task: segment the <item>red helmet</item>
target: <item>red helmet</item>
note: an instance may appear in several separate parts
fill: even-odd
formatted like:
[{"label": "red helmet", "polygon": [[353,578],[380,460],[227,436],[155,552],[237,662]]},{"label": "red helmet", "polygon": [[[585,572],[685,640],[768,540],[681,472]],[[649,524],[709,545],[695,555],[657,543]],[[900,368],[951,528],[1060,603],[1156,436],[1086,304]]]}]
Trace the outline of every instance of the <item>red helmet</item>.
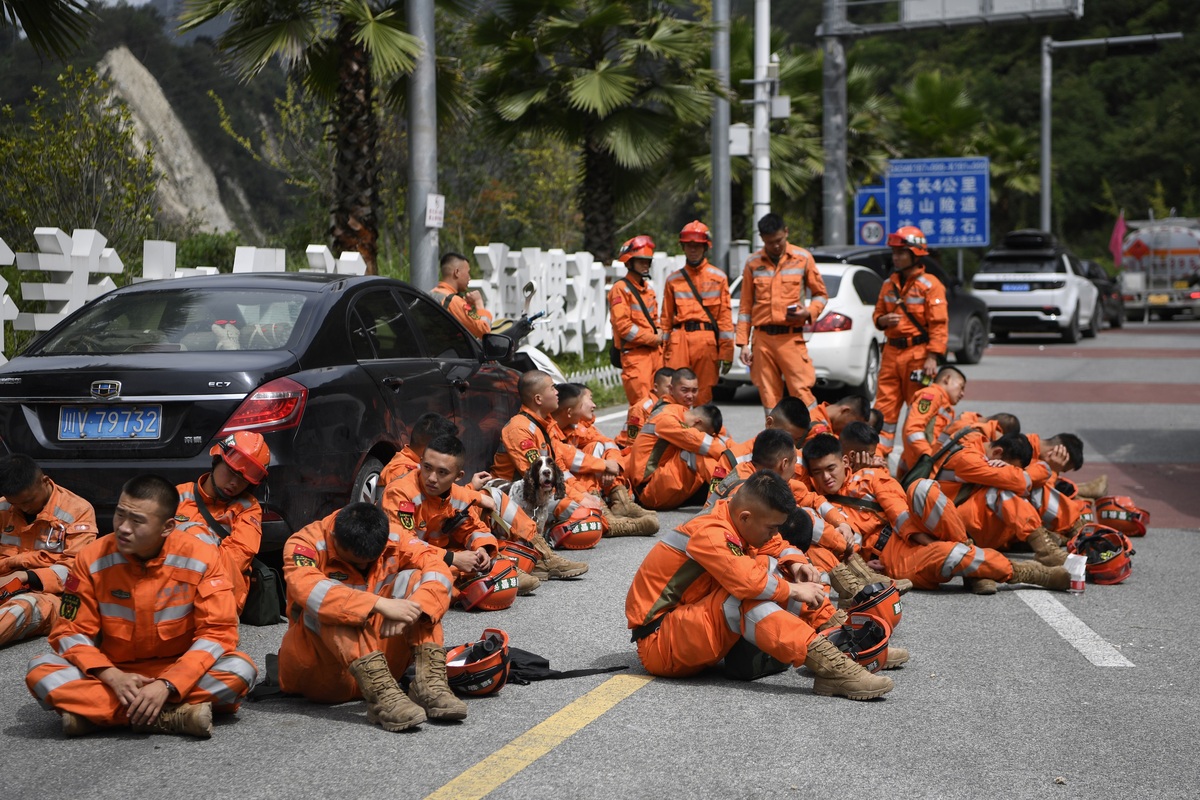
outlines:
[{"label": "red helmet", "polygon": [[253,485],[259,485],[267,477],[270,458],[270,451],[261,434],[247,431],[238,431],[217,441],[208,452],[213,457],[219,456],[229,468]]},{"label": "red helmet", "polygon": [[1097,523],[1113,528],[1129,536],[1144,536],[1150,521],[1149,513],[1137,507],[1128,496],[1107,496],[1095,500],[1095,518]]},{"label": "red helmet", "polygon": [[498,692],[507,682],[510,670],[509,638],[506,632],[500,629],[486,628],[480,640],[451,648],[446,655],[446,666],[448,683],[451,689],[461,694],[480,696]]},{"label": "red helmet", "polygon": [[712,239],[708,226],[698,220],[694,220],[683,227],[678,238],[680,243],[701,243],[711,247]]},{"label": "red helmet", "polygon": [[637,258],[651,259],[653,257],[655,246],[653,239],[648,235],[639,235],[625,242],[621,247],[618,254],[618,261],[622,263],[627,263],[630,259]]},{"label": "red helmet", "polygon": [[847,611],[851,625],[862,625],[869,619],[874,619],[886,627],[889,633],[897,627],[902,617],[902,601],[894,580],[870,584],[861,589],[852,599],[852,603]]},{"label": "red helmet", "polygon": [[1135,553],[1129,540],[1123,533],[1103,525],[1093,523],[1084,526],[1067,544],[1067,551],[1087,556],[1086,574],[1095,584],[1120,584],[1131,572],[1132,563],[1131,558]]},{"label": "red helmet", "polygon": [[900,228],[895,232],[888,235],[886,244],[890,247],[906,247],[916,256],[925,256],[929,253],[925,234],[920,228],[913,226],[905,226]]},{"label": "red helmet", "polygon": [[494,561],[488,574],[472,578],[461,586],[459,600],[464,610],[498,611],[510,607],[516,599],[518,588],[518,580],[516,568],[512,562],[506,559],[499,558]]},{"label": "red helmet", "polygon": [[603,534],[603,520],[599,513],[592,509],[580,506],[567,521],[559,523],[552,527],[547,537],[552,545],[557,548],[576,550],[590,549],[596,546]]},{"label": "red helmet", "polygon": [[534,548],[522,542],[510,540],[504,542],[500,545],[499,552],[500,557],[513,561],[520,572],[531,573],[540,556]]},{"label": "red helmet", "polygon": [[882,624],[874,619],[866,619],[858,624],[853,623],[839,627],[834,627],[822,633],[848,657],[872,673],[877,672],[887,664],[888,648],[891,632]]}]

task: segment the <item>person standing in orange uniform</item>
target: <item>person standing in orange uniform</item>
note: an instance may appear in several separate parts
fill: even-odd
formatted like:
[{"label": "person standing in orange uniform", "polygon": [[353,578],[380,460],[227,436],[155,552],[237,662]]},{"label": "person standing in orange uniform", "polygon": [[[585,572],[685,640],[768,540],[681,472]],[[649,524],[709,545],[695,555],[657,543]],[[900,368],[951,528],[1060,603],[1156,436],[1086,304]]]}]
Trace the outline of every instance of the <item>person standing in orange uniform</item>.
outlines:
[{"label": "person standing in orange uniform", "polygon": [[768,213],[757,224],[764,246],[747,260],[743,274],[736,337],[743,363],[750,367],[752,381],[758,388],[764,410],[773,409],[783,397],[785,388],[791,395],[801,398],[810,409],[816,402],[811,390],[816,380],[815,371],[803,337],[803,327],[818,318],[828,302],[827,290],[810,252],[787,243],[788,230],[779,214]]},{"label": "person standing in orange uniform", "polygon": [[894,272],[887,278],[879,295],[873,316],[876,327],[887,334],[882,356],[875,406],[882,412],[884,424],[881,433],[881,453],[885,458],[895,446],[895,433],[901,409],[912,400],[921,383],[911,377],[917,373],[932,377],[945,357],[948,335],[948,309],[944,286],[936,277],[926,274],[921,258],[928,255],[927,239],[919,227],[905,226],[888,236],[887,241],[892,250]]},{"label": "person standing in orange uniform", "polygon": [[727,276],[707,261],[706,252],[712,242],[708,227],[698,220],[684,225],[679,238],[687,264],[666,279],[663,290],[662,329],[668,338],[664,355],[665,366],[672,368],[688,367],[698,376],[700,389],[694,405],[700,406],[711,402],[713,388],[719,380],[722,365],[732,361],[735,333],[732,320],[730,295]]},{"label": "person standing in orange uniform", "polygon": [[441,280],[435,288],[430,292],[431,296],[445,308],[477,338],[491,331],[493,314],[485,308],[482,296],[478,290],[468,291],[470,279],[470,267],[466,257],[458,253],[449,252],[442,256],[440,263]]},{"label": "person standing in orange uniform", "polygon": [[155,475],[140,475],[124,484],[113,519],[114,533],[93,542],[80,551],[65,582],[60,613],[49,638],[53,652],[30,660],[25,684],[42,705],[61,713],[64,735],[79,736],[104,727],[131,726],[140,731],[191,735],[206,739],[212,734],[212,712],[234,713],[257,679],[257,668],[248,656],[238,651],[238,622],[232,582],[217,548],[175,528],[178,493],[169,482]]},{"label": "person standing in orange uniform", "polygon": [[662,353],[663,334],[660,325],[660,318],[656,294],[649,280],[649,276],[655,244],[649,235],[639,235],[625,242],[618,253],[618,260],[627,267],[627,275],[614,283],[608,295],[613,347],[619,351],[623,385],[629,405],[633,405],[652,391],[654,373],[663,366]]}]

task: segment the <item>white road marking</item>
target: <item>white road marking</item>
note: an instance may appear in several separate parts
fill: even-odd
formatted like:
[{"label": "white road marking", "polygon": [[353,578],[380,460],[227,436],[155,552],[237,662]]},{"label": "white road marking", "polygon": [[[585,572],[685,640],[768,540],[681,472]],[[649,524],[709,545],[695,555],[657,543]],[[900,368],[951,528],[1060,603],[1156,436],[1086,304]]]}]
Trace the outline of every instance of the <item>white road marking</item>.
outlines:
[{"label": "white road marking", "polygon": [[594,424],[608,421],[616,419],[621,419],[625,418],[627,414],[627,410],[622,410],[596,417],[594,421]]},{"label": "white road marking", "polygon": [[1100,667],[1134,667],[1135,665],[1071,612],[1057,599],[1047,592],[1043,591],[1022,590],[1015,593],[1024,602],[1064,639],[1093,664]]}]

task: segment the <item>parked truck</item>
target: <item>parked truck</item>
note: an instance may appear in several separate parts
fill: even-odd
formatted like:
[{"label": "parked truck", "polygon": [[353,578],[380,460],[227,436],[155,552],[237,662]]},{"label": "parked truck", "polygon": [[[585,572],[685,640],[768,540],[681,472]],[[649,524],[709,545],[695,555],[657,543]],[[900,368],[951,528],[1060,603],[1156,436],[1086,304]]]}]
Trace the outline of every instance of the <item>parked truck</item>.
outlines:
[{"label": "parked truck", "polygon": [[1194,317],[1200,317],[1200,219],[1173,217],[1159,220],[1131,221],[1128,226],[1132,229],[1123,242],[1123,255],[1119,279],[1127,316],[1132,320],[1148,319],[1151,313],[1164,320],[1189,311]]}]

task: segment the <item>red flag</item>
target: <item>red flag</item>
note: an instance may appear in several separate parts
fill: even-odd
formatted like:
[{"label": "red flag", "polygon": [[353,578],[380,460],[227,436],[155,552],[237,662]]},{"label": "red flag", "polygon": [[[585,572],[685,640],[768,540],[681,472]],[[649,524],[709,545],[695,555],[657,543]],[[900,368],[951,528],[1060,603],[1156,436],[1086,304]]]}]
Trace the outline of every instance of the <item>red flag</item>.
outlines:
[{"label": "red flag", "polygon": [[1116,222],[1110,240],[1109,248],[1113,258],[1115,266],[1119,268],[1122,262],[1123,248],[1123,240],[1126,234],[1127,228],[1124,217],[1124,210],[1122,209]]}]

